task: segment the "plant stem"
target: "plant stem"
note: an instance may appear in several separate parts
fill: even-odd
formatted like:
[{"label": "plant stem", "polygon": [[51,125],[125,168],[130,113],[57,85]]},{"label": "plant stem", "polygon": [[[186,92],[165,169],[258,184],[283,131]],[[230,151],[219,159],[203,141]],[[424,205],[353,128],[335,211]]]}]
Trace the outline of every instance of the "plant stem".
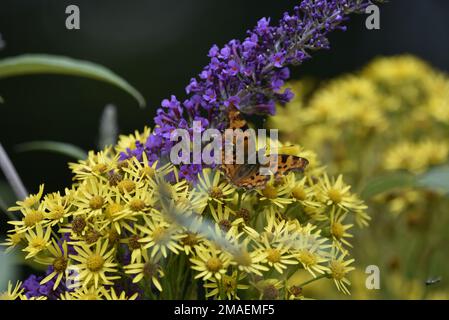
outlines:
[{"label": "plant stem", "polygon": [[309,284],[320,279],[327,277],[327,275],[325,274],[323,274],[315,278],[313,278],[299,285],[299,287],[302,287],[300,288],[304,287],[304,286]]},{"label": "plant stem", "polygon": [[19,176],[7,154],[0,142],[0,167],[18,199],[22,200],[27,197],[28,193],[23,184]]}]

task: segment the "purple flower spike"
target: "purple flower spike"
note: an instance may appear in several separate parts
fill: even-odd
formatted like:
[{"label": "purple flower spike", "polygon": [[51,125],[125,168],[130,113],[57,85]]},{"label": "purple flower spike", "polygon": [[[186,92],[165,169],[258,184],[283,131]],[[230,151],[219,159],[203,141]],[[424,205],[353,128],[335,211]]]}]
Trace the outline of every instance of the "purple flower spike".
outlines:
[{"label": "purple flower spike", "polygon": [[[290,91],[281,89],[290,76],[288,65],[299,65],[308,59],[312,51],[329,48],[328,33],[337,30],[344,30],[343,23],[349,14],[363,12],[367,6],[372,4],[372,0],[303,0],[292,12],[284,14],[277,25],[272,25],[269,18],[260,19],[254,29],[247,32],[247,36],[243,41],[231,40],[220,49],[216,44],[208,52],[210,62],[200,73],[197,79],[193,78],[186,88],[187,98],[181,105],[175,96],[163,101],[155,119],[156,128],[145,145],[120,156],[121,160],[134,156],[140,159],[139,154],[146,152],[149,159],[157,159],[168,155],[173,144],[170,140],[170,132],[177,128],[191,129],[193,120],[200,118],[206,120],[210,127],[222,129],[226,128],[226,117],[223,113],[223,107],[236,106],[243,114],[259,114],[263,116],[275,114],[275,104],[288,102],[294,95]],[[197,167],[193,168],[182,167],[181,176],[190,181],[195,179]]]}]

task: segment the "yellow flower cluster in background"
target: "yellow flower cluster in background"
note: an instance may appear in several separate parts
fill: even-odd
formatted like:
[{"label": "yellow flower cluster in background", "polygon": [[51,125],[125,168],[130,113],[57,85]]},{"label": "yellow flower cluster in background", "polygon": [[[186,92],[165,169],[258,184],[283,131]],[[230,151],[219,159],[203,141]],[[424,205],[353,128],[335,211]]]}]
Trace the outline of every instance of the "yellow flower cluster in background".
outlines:
[{"label": "yellow flower cluster in background", "polygon": [[[370,218],[366,213],[366,206],[344,181],[342,175],[329,176],[314,153],[298,147],[290,148],[311,162],[304,174],[290,173],[279,181],[272,181],[263,189],[250,191],[234,188],[219,171],[206,168],[199,173],[197,182],[192,184],[178,178],[177,168],[170,164],[155,163],[150,165],[145,157],[140,161],[135,158],[119,162],[120,152],[135,145],[136,141],[145,141],[151,131],[146,129],[141,133],[122,137],[115,148],[111,147],[99,152],[90,152],[87,159],[70,165],[74,175],[74,184],[62,192],[44,194],[43,185],[37,194],[31,195],[11,209],[21,214],[19,221],[10,221],[12,227],[4,244],[11,250],[15,248],[24,252],[25,258],[50,268],[40,284],[52,281],[54,290],[60,290],[59,299],[189,299],[193,298],[236,299],[304,299],[303,287],[317,280],[333,282],[342,293],[349,293],[348,273],[354,269],[351,255],[353,223],[366,227]],[[19,283],[14,289],[11,285],[2,298],[17,299],[25,297]],[[295,282],[299,274],[307,278],[306,283]]]},{"label": "yellow flower cluster in background", "polygon": [[[449,76],[436,70],[420,59],[409,55],[377,58],[360,71],[325,82],[306,79],[288,84],[293,87],[297,97],[284,108],[278,108],[278,114],[269,120],[269,127],[282,129],[281,138],[314,150],[319,156],[319,160],[326,164],[329,174],[343,174],[355,190],[362,192],[371,181],[383,182],[381,178],[395,175],[401,179],[406,176],[419,177],[433,169],[445,166],[449,161]],[[370,208],[370,214],[373,218],[369,232],[358,235],[354,254],[360,266],[378,265],[382,271],[382,289],[374,294],[367,289],[355,291],[355,298],[375,297],[380,298],[416,298],[417,296],[397,287],[397,283],[410,281],[414,287],[419,286],[420,298],[430,298],[441,295],[433,293],[437,286],[449,287],[443,281],[430,287],[425,286],[427,278],[439,276],[449,278],[449,274],[446,267],[449,262],[443,243],[448,240],[449,216],[447,212],[449,202],[446,194],[435,189],[431,190],[414,185],[397,187],[377,195],[364,198]],[[329,297],[323,293],[321,297]]]}]

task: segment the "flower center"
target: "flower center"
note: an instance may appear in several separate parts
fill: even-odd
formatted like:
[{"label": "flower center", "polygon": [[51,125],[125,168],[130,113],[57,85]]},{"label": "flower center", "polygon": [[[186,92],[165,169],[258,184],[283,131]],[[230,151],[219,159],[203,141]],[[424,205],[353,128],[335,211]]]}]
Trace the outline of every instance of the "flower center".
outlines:
[{"label": "flower center", "polygon": [[222,230],[226,232],[229,231],[232,225],[230,221],[225,219],[224,219],[220,221],[219,220],[219,225],[221,229]]},{"label": "flower center", "polygon": [[34,210],[30,212],[24,217],[24,222],[27,227],[29,227],[33,226],[38,223],[44,219],[44,216],[42,212]]},{"label": "flower center", "polygon": [[226,292],[234,292],[237,286],[237,284],[236,280],[231,277],[224,277],[223,280],[223,285]]},{"label": "flower center", "polygon": [[62,257],[57,257],[59,258],[55,258],[52,265],[53,265],[54,270],[57,272],[62,272],[66,270],[68,261],[67,260],[66,258]]},{"label": "flower center", "polygon": [[150,262],[146,262],[143,268],[143,272],[146,277],[149,278],[153,277],[156,273],[157,268],[157,264],[152,263]]},{"label": "flower center", "polygon": [[345,266],[340,262],[335,260],[331,262],[330,267],[332,273],[332,277],[337,280],[340,280],[344,278],[347,272]]},{"label": "flower center", "polygon": [[136,235],[135,235],[131,237],[130,236],[128,245],[131,251],[132,250],[138,249],[142,246],[141,245],[139,242],[140,237],[139,237]]},{"label": "flower center", "polygon": [[107,171],[108,168],[106,164],[96,164],[92,169],[92,170],[94,173],[103,174]]},{"label": "flower center", "polygon": [[274,285],[270,284],[271,285],[267,285],[263,290],[263,298],[268,300],[272,300],[277,299],[277,298],[279,295],[279,291]]},{"label": "flower center", "polygon": [[267,260],[272,263],[276,263],[280,261],[281,256],[280,252],[276,249],[271,248],[267,250]]},{"label": "flower center", "polygon": [[98,254],[93,254],[87,258],[86,264],[88,269],[93,272],[97,272],[97,271],[101,270],[104,264],[104,260],[102,256]]},{"label": "flower center", "polygon": [[217,272],[222,268],[223,264],[220,259],[216,257],[213,257],[207,260],[209,261],[206,262],[206,266],[209,271],[212,272]]},{"label": "flower center", "polygon": [[238,217],[243,219],[245,223],[248,223],[250,219],[250,214],[249,210],[248,210],[244,208],[240,208],[236,213],[236,214]]},{"label": "flower center", "polygon": [[91,230],[86,233],[85,238],[86,243],[91,244],[96,242],[100,237],[100,233],[94,230]]},{"label": "flower center", "polygon": [[131,193],[135,188],[136,187],[134,182],[130,180],[125,180],[127,179],[120,181],[118,184],[118,188],[120,192],[124,192]]},{"label": "flower center", "polygon": [[54,207],[53,210],[50,211],[50,218],[54,220],[58,220],[62,218],[64,215],[65,211],[63,206],[59,205],[58,205]]},{"label": "flower center", "polygon": [[314,254],[308,251],[304,250],[302,250],[299,254],[299,259],[304,265],[308,266],[315,265],[317,261],[317,260]]},{"label": "flower center", "polygon": [[306,193],[303,187],[297,186],[292,190],[292,194],[294,198],[300,201],[304,201],[306,198]]},{"label": "flower center", "polygon": [[270,185],[268,185],[263,189],[262,193],[266,198],[271,199],[275,199],[277,196],[277,190],[274,186]]},{"label": "flower center", "polygon": [[73,220],[72,225],[72,230],[77,234],[81,234],[85,227],[86,227],[86,223],[84,219],[80,217],[77,217]]},{"label": "flower center", "polygon": [[198,242],[198,238],[195,234],[191,233],[187,233],[187,235],[182,239],[182,243],[185,245],[192,246],[196,245]]},{"label": "flower center", "polygon": [[302,289],[301,287],[297,286],[293,286],[289,288],[290,293],[294,295],[296,297],[300,296],[301,295],[303,290]]},{"label": "flower center", "polygon": [[120,173],[114,172],[108,175],[109,184],[112,186],[116,186],[118,185],[121,180],[122,182],[123,177]]},{"label": "flower center", "polygon": [[161,244],[167,241],[167,236],[166,229],[162,227],[157,227],[153,232],[153,234],[152,234],[154,242]]},{"label": "flower center", "polygon": [[332,188],[328,190],[328,196],[332,202],[337,204],[341,202],[342,200],[342,195],[340,191],[336,189]]},{"label": "flower center", "polygon": [[245,250],[244,250],[240,252],[235,256],[234,257],[235,261],[240,265],[247,267],[251,266],[252,263],[252,259],[250,254]]},{"label": "flower center", "polygon": [[142,175],[148,178],[153,178],[155,176],[155,172],[156,173],[154,168],[150,167],[146,167],[142,169]]},{"label": "flower center", "polygon": [[331,231],[334,236],[338,239],[342,238],[345,232],[344,226],[340,223],[338,222],[336,222],[332,224]]},{"label": "flower center", "polygon": [[15,233],[17,234],[12,234],[10,238],[11,242],[15,245],[19,244],[21,242],[22,238],[22,234],[19,234]]},{"label": "flower center", "polygon": [[120,237],[115,228],[111,228],[108,235],[108,239],[110,243],[114,243],[119,240]]},{"label": "flower center", "polygon": [[44,238],[38,237],[36,237],[32,239],[29,244],[30,244],[31,247],[35,249],[40,250],[44,249],[47,244],[47,242]]},{"label": "flower center", "polygon": [[89,203],[90,208],[94,210],[101,209],[104,203],[104,199],[101,196],[97,195],[93,197],[92,197]]},{"label": "flower center", "polygon": [[132,211],[137,212],[143,210],[146,206],[144,201],[140,199],[135,198],[130,201],[129,205]]},{"label": "flower center", "polygon": [[214,187],[210,188],[209,193],[210,197],[214,198],[215,199],[221,199],[223,197],[223,193],[222,189],[216,186],[212,186]]},{"label": "flower center", "polygon": [[122,211],[123,209],[122,205],[118,203],[112,203],[108,205],[106,209],[106,215],[109,219],[113,219],[115,215]]}]

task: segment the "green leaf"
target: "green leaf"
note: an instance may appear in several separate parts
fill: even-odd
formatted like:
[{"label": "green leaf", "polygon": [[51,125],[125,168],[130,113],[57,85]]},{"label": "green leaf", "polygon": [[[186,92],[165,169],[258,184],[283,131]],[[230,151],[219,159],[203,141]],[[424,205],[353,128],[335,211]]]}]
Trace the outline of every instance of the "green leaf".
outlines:
[{"label": "green leaf", "polygon": [[442,191],[449,194],[449,165],[444,165],[446,166],[437,167],[430,170],[426,173],[418,177],[417,182],[417,186],[432,190],[438,191]]},{"label": "green leaf", "polygon": [[78,160],[87,158],[87,152],[80,148],[74,145],[66,143],[53,141],[31,141],[33,142],[28,142],[17,145],[15,149],[19,152],[38,151],[47,151],[61,154]]},{"label": "green leaf", "polygon": [[144,107],[146,103],[142,95],[125,80],[108,69],[100,65],[88,61],[78,60],[62,56],[58,56],[42,54],[27,54],[15,57],[7,58],[0,60],[0,79],[2,78],[25,75],[32,74],[60,74],[85,77],[106,82],[116,86],[133,96],[138,102],[140,107]]},{"label": "green leaf", "polygon": [[411,174],[403,172],[394,173],[378,177],[371,180],[365,187],[361,193],[362,198],[367,199],[371,198],[379,194],[389,191],[391,191],[397,188],[401,188],[410,187],[415,185],[416,178]]}]

